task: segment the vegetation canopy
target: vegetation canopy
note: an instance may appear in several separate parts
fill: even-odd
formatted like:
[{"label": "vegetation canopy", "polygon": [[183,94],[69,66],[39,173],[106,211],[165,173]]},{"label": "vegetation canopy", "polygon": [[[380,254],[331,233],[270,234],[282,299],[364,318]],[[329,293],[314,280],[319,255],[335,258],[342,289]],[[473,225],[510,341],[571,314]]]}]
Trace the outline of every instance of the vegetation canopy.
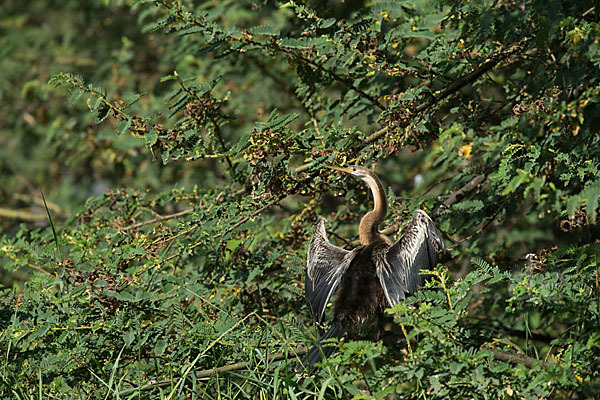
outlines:
[{"label": "vegetation canopy", "polygon": [[[15,399],[68,398],[119,399],[302,399],[593,398],[600,390],[600,312],[598,200],[600,196],[600,5],[598,1],[527,0],[291,1],[88,0],[39,1],[29,4],[7,1],[0,4],[0,201],[0,397]],[[361,181],[340,176],[323,166],[363,165],[376,171],[388,192],[387,235],[395,241],[416,209],[426,210],[439,228],[449,250],[424,288],[389,312],[393,321],[382,341],[343,340],[315,375],[295,375],[294,366],[319,336],[303,298],[307,244],[321,217],[333,242],[343,248],[355,247],[359,218],[373,207],[369,189]]]}]

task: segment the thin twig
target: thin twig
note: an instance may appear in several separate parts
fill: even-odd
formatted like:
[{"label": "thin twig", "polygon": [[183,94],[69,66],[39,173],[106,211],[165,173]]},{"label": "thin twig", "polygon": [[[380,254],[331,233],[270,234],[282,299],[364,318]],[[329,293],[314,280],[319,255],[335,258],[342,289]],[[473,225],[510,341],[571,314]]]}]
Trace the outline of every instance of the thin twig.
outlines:
[{"label": "thin twig", "polygon": [[446,248],[445,254],[449,254],[449,251],[453,249],[476,235],[478,235],[490,226],[491,223],[493,222],[503,209],[507,202],[510,197],[510,194],[508,198],[504,200],[500,207],[498,207],[492,215],[485,218],[479,225],[479,228],[475,232],[460,240],[454,240],[450,238],[454,243],[454,244]]},{"label": "thin twig", "polygon": [[[280,194],[280,195],[266,204],[240,220],[225,231],[219,233],[214,236],[214,238],[219,238],[228,234],[234,231],[240,226],[249,220],[257,216],[269,208],[277,204],[288,196],[293,194],[297,191],[299,187],[303,185],[307,182],[313,179],[316,174],[315,172],[302,180],[298,181],[294,187],[287,193]],[[201,241],[194,244],[187,249],[191,250],[204,243]],[[179,253],[171,256],[164,261],[166,261],[181,254]],[[195,225],[194,228],[200,225]]]},{"label": "thin twig", "polygon": [[[439,92],[428,100],[418,105],[411,113],[411,114],[415,115],[425,110],[466,86],[474,82],[484,74],[491,70],[502,61],[513,55],[523,47],[524,43],[522,44],[513,46],[511,49],[493,56],[486,62],[468,74],[454,81],[443,90]],[[389,127],[384,127],[366,138],[365,143],[369,144],[374,142],[383,136],[388,133]]]},{"label": "thin twig", "polygon": [[139,228],[139,227],[175,218],[186,215],[192,212],[194,209],[187,209],[173,214],[171,214],[157,217],[150,220],[145,221],[130,225],[121,229],[124,231],[126,231]]},{"label": "thin twig", "polygon": [[[298,56],[295,52],[291,57],[297,57],[307,63],[315,67],[323,72],[331,75],[338,81],[344,84],[347,88],[356,92],[362,97],[368,100],[375,106],[382,110],[384,110],[386,107],[382,104],[375,98],[356,86],[352,84],[350,80],[343,77],[331,70],[329,70],[314,61],[302,56]],[[288,54],[292,53],[286,49],[279,47],[279,49]]]},{"label": "thin twig", "polygon": [[31,267],[29,268],[35,269],[39,271],[49,275],[54,278],[56,277],[56,275],[42,268],[32,264],[28,262],[27,262],[26,266]]},{"label": "thin twig", "polygon": [[310,169],[314,164],[313,162],[308,162],[310,163],[306,163],[300,166],[295,168],[294,171],[297,174],[304,172]]},{"label": "thin twig", "polygon": [[592,7],[590,8],[582,14],[582,17],[585,17],[589,14],[595,11],[595,7]]},{"label": "thin twig", "polygon": [[[344,84],[347,88],[356,92],[362,97],[366,99],[374,105],[382,110],[385,108],[377,99],[353,84],[351,80],[340,75],[332,70],[326,68],[317,62],[306,57],[296,51],[282,47],[277,42],[264,43],[251,39],[248,35],[236,36],[230,34],[226,34],[229,40],[244,44],[248,44],[261,47],[267,49],[274,47],[292,59],[301,61],[312,66],[321,71],[332,76],[336,80]],[[183,20],[187,20],[190,21],[196,25],[203,28],[207,25],[202,19],[194,17],[191,19],[180,11],[176,11],[177,16]],[[163,1],[162,4],[169,9],[173,8]],[[237,51],[243,51],[241,48]]]},{"label": "thin twig", "polygon": [[[214,134],[217,138],[220,144],[227,163],[231,172],[233,173],[233,164],[229,154],[228,153],[225,142],[223,138],[222,133],[220,126],[214,117],[213,118],[212,116],[211,121],[214,127]],[[197,94],[196,97],[198,97]]]}]

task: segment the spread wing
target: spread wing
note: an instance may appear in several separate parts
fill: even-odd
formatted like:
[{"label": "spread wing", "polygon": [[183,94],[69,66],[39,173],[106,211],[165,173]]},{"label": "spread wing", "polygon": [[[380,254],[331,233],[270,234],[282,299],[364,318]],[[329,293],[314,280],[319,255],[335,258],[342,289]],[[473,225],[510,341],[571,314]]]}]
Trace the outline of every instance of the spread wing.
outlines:
[{"label": "spread wing", "polygon": [[437,265],[438,254],[445,250],[441,234],[427,214],[421,210],[416,210],[412,220],[398,241],[387,250],[386,254],[377,260],[377,273],[389,303],[392,307],[405,299],[406,294],[412,294],[423,284],[424,276],[418,273],[424,269],[431,269]]},{"label": "spread wing", "polygon": [[318,224],[309,245],[307,257],[307,267],[305,279],[305,292],[307,303],[317,321],[321,323],[323,319],[327,303],[341,280],[342,276],[350,264],[355,255],[357,250],[348,251],[331,244],[326,237],[324,221],[322,219]]}]

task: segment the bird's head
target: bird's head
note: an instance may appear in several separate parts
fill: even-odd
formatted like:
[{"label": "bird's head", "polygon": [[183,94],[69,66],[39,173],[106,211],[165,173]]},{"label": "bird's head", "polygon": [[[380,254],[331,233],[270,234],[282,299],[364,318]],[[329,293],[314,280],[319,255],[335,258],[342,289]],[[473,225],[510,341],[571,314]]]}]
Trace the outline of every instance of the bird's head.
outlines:
[{"label": "bird's head", "polygon": [[372,177],[373,173],[368,169],[364,167],[360,166],[353,166],[341,167],[327,166],[327,168],[346,173],[357,177],[364,180]]}]

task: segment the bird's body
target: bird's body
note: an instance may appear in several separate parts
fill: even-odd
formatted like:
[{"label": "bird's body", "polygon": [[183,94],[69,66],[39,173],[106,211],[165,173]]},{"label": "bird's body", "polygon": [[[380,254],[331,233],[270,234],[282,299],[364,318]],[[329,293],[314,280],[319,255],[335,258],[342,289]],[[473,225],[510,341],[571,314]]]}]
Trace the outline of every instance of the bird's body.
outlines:
[{"label": "bird's body", "polygon": [[335,298],[333,312],[333,321],[359,330],[370,323],[377,314],[382,312],[386,303],[385,296],[376,272],[376,266],[373,260],[373,253],[384,251],[388,247],[383,241],[377,241],[365,246],[361,246],[356,256],[352,261],[343,276],[337,291]]},{"label": "bird's body", "polygon": [[437,254],[445,249],[441,235],[425,211],[417,210],[411,222],[398,242],[394,244],[378,231],[378,227],[384,219],[387,212],[387,202],[384,189],[375,174],[363,167],[351,167],[346,169],[334,168],[354,175],[365,181],[371,189],[374,199],[374,209],[362,218],[359,228],[360,246],[352,250],[345,250],[331,244],[325,234],[324,222],[320,221],[309,245],[305,286],[307,303],[318,323],[323,323],[327,304],[337,288],[330,328],[320,339],[320,345],[312,348],[298,369],[302,369],[302,364],[310,369],[315,363],[321,360],[322,353],[327,357],[335,348],[330,345],[322,345],[324,341],[333,338],[340,338],[347,334],[363,330],[381,317],[385,308],[393,306],[418,289],[425,278],[418,273],[423,269],[433,268],[437,262]]}]

